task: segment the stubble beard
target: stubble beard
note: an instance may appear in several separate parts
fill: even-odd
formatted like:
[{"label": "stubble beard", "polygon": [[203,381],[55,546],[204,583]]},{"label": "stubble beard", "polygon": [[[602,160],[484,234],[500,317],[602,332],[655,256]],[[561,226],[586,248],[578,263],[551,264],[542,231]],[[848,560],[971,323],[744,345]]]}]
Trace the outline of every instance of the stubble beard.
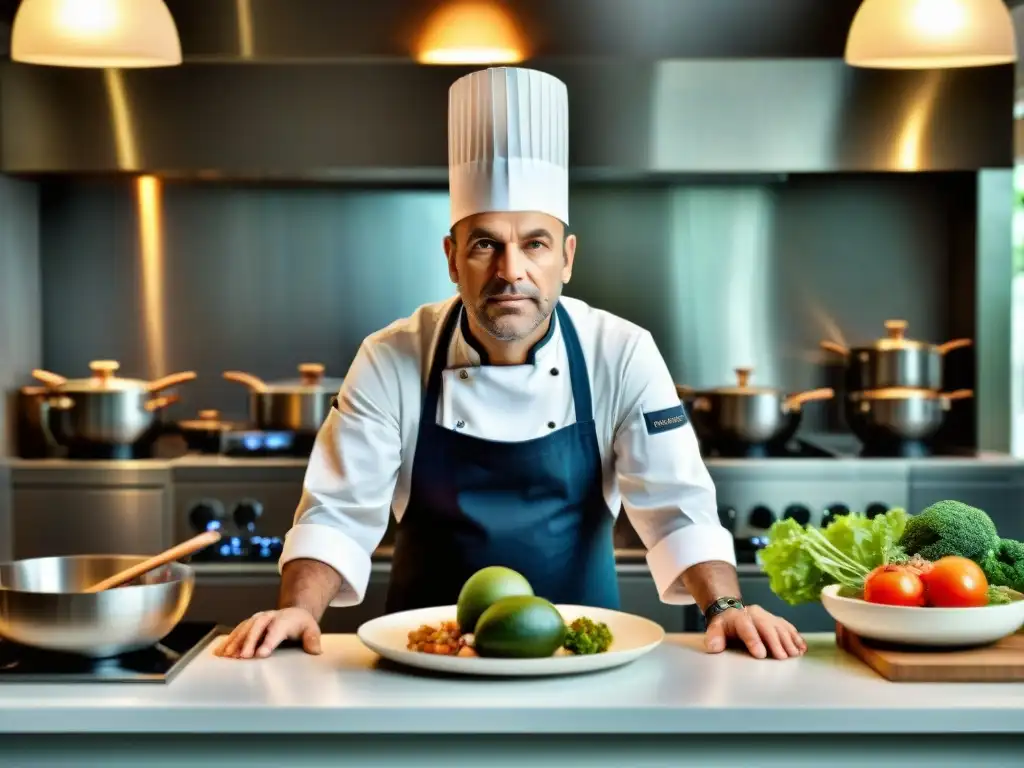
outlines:
[{"label": "stubble beard", "polygon": [[[523,318],[528,312],[515,308],[504,309],[500,305],[488,304],[486,296],[477,303],[470,304],[463,293],[463,304],[470,306],[474,317],[481,328],[494,339],[504,342],[515,342],[529,337],[550,317],[555,300],[550,300],[540,296],[530,295],[528,301],[534,309],[531,320],[525,323],[516,322],[516,318]],[[489,309],[497,314],[489,314]],[[460,295],[463,289],[459,285]]]}]

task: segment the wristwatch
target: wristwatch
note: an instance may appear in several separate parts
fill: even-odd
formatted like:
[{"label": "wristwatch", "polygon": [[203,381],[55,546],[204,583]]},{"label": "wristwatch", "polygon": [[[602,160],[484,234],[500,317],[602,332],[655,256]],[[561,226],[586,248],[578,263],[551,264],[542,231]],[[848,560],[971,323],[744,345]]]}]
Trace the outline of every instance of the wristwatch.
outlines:
[{"label": "wristwatch", "polygon": [[714,601],[704,612],[704,618],[706,626],[716,616],[732,608],[742,610],[744,606],[741,600],[735,597],[721,597]]}]

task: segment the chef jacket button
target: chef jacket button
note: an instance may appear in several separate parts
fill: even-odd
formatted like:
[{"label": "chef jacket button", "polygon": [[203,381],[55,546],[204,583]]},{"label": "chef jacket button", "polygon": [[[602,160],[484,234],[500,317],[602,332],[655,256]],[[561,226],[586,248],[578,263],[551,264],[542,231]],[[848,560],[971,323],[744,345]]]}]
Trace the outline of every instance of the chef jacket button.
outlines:
[{"label": "chef jacket button", "polygon": [[549,373],[553,376],[557,376],[559,374],[559,370],[556,368],[551,368]]},{"label": "chef jacket button", "polygon": [[549,429],[554,429],[556,425],[554,421],[549,421],[547,425]]},{"label": "chef jacket button", "polygon": [[463,370],[459,372],[459,377],[464,380],[468,379],[469,375],[467,371]]},{"label": "chef jacket button", "polygon": [[458,430],[458,428],[462,428],[465,426],[465,422],[462,420],[458,420],[455,425]]}]

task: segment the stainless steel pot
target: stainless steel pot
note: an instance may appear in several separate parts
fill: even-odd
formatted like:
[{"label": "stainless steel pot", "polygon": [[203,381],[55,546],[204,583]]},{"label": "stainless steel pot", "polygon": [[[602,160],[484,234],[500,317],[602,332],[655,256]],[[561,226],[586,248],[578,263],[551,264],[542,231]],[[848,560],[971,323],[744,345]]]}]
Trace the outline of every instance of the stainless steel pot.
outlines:
[{"label": "stainless steel pot", "polygon": [[25,386],[18,389],[14,401],[14,411],[16,422],[16,456],[28,459],[48,458],[62,455],[64,448],[48,443],[41,421],[43,403],[49,395],[48,390],[42,386]]},{"label": "stainless steel pot", "polygon": [[688,404],[690,418],[701,444],[707,448],[725,454],[748,455],[772,445],[781,445],[791,439],[798,429],[803,405],[807,402],[830,399],[835,395],[831,388],[822,388],[790,395],[786,395],[776,389],[750,386],[751,368],[736,368],[737,385],[706,390],[697,390],[684,386],[676,387],[681,399]]},{"label": "stainless steel pot", "polygon": [[171,426],[170,430],[180,434],[185,441],[189,450],[209,454],[219,453],[222,448],[223,433],[236,429],[244,429],[246,425],[222,420],[220,412],[216,410],[200,410],[196,419],[182,420]]},{"label": "stainless steel pot", "polygon": [[190,603],[194,588],[194,572],[190,566],[173,563],[142,576],[131,585],[92,594],[80,591],[147,558],[139,556],[88,555],[29,559],[0,564],[0,638],[34,648],[95,658],[105,658],[152,646],[169,633],[182,619]]},{"label": "stainless steel pot", "polygon": [[266,430],[295,432],[302,434],[313,434],[317,432],[328,414],[332,400],[337,395],[341,384],[341,380],[324,378],[324,365],[316,363],[305,363],[298,366],[300,378],[296,380],[268,383],[251,374],[239,371],[227,371],[222,374],[225,379],[247,386],[250,392],[250,417],[257,428]]},{"label": "stainless steel pot", "polygon": [[48,443],[68,447],[69,455],[94,455],[103,451],[114,451],[155,440],[160,430],[157,413],[178,399],[172,395],[159,396],[160,392],[196,378],[196,372],[179,372],[154,381],[121,378],[114,376],[120,365],[115,361],[99,360],[90,362],[91,378],[70,380],[53,373],[38,369],[32,375],[46,386],[47,394],[40,402],[40,422]]},{"label": "stainless steel pot", "polygon": [[940,429],[953,401],[974,397],[972,390],[960,390],[944,393],[921,389],[899,388],[887,388],[878,390],[849,393],[846,400],[846,417],[851,429],[861,442],[867,446],[897,445],[901,443],[921,443],[930,441]]},{"label": "stainless steel pot", "polygon": [[887,336],[869,345],[849,349],[843,345],[830,341],[821,341],[820,347],[843,357],[846,361],[845,384],[847,392],[877,390],[894,387],[935,390],[940,391],[943,386],[943,364],[945,355],[954,350],[970,346],[974,343],[969,339],[956,339],[937,345],[905,338],[908,322],[901,320],[890,320],[885,322]]}]

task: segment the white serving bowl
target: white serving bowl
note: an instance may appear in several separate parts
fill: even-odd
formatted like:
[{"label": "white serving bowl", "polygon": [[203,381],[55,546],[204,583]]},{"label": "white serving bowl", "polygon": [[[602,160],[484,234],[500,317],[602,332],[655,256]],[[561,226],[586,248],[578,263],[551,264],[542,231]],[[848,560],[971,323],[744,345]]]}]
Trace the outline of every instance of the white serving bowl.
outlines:
[{"label": "white serving bowl", "polygon": [[946,608],[891,606],[837,595],[840,587],[836,584],[823,588],[821,598],[826,611],[839,623],[860,637],[889,642],[925,646],[967,646],[993,643],[1018,631],[1024,624],[1024,600],[1003,605],[963,608]]}]

